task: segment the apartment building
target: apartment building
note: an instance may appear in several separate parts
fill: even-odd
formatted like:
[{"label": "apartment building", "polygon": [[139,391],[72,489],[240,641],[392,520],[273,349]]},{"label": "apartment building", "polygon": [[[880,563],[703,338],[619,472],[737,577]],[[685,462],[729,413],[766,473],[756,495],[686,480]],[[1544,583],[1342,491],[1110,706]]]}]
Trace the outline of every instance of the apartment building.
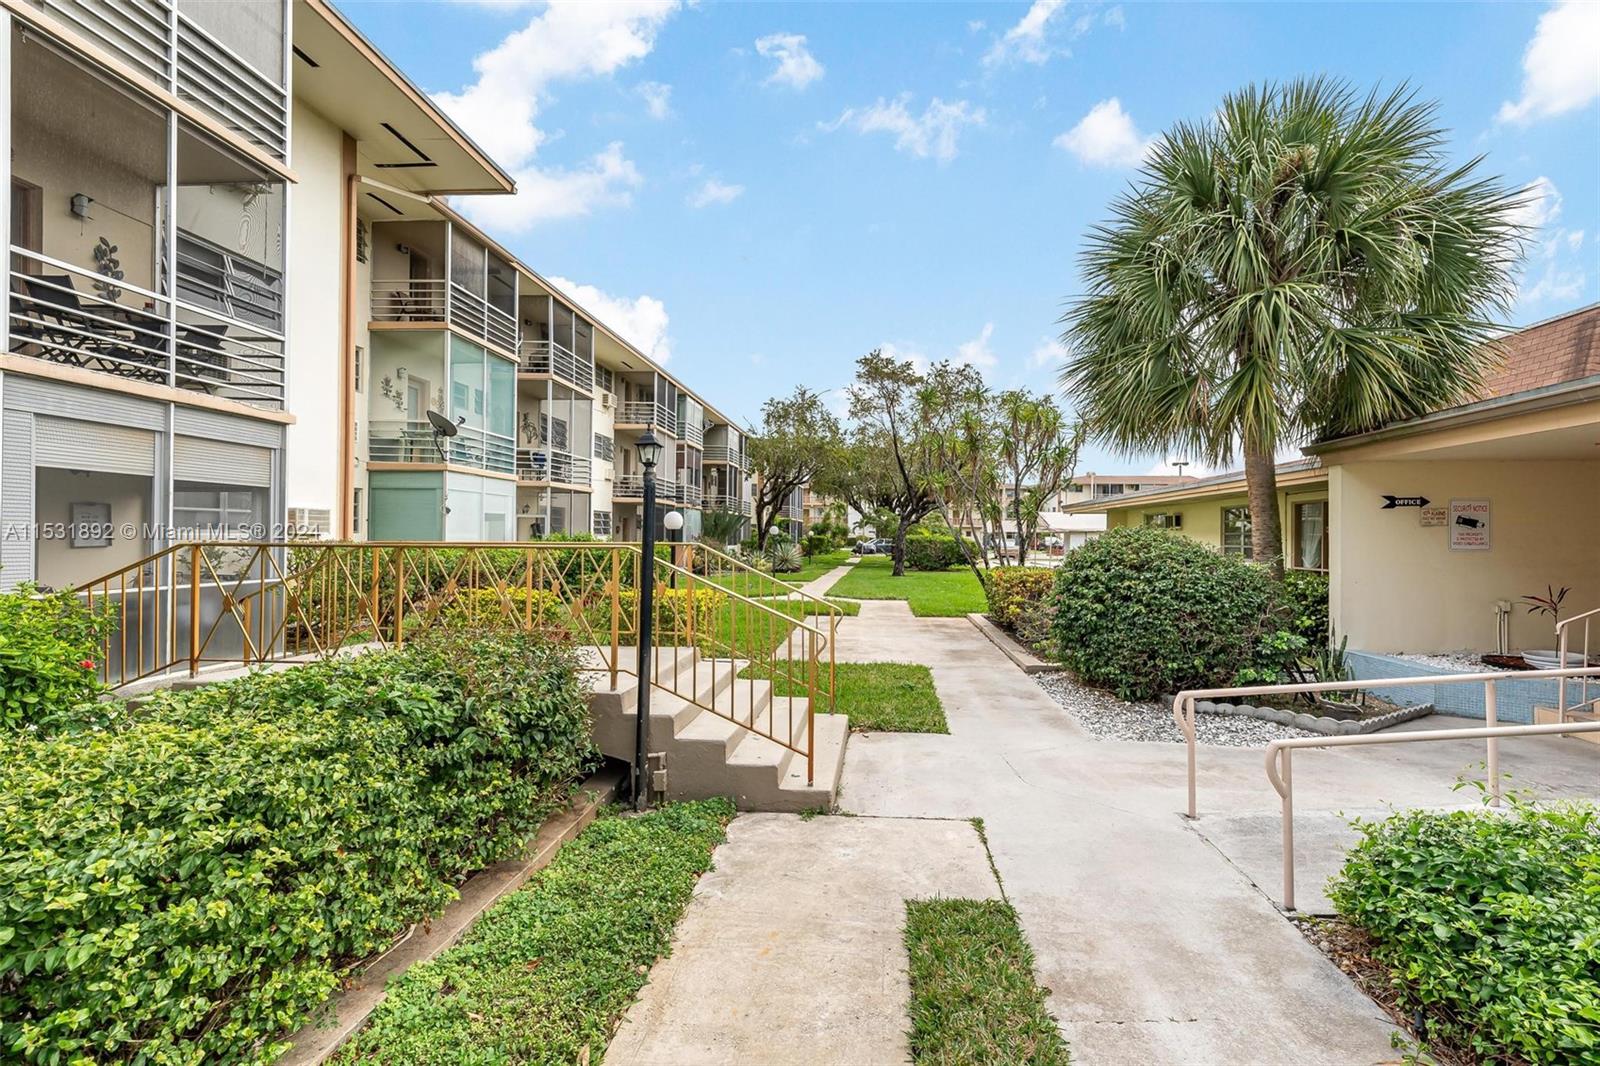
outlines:
[{"label": "apartment building", "polygon": [[0,7],[0,141],[13,172],[0,191],[10,223],[10,249],[1,266],[9,303],[0,381],[0,587],[31,579],[57,586],[135,562],[173,540],[207,530],[259,536],[282,513],[286,432],[293,275],[286,221],[292,183],[289,6],[282,0],[222,4],[95,0],[16,0]]}]

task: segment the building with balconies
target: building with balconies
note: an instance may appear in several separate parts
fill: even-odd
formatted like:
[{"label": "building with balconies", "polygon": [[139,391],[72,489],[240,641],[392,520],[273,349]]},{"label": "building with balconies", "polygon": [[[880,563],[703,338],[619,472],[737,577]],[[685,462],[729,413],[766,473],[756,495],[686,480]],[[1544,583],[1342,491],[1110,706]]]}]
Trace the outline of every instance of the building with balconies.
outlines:
[{"label": "building with balconies", "polygon": [[290,137],[288,4],[184,4],[147,0],[133,5],[105,0],[36,0],[0,9],[0,42],[6,72],[0,134],[12,173],[3,190],[11,244],[1,268],[9,298],[5,352],[0,354],[0,585],[31,579],[59,587],[131,563],[186,535],[202,532],[266,535],[283,513],[289,311],[286,215]]}]

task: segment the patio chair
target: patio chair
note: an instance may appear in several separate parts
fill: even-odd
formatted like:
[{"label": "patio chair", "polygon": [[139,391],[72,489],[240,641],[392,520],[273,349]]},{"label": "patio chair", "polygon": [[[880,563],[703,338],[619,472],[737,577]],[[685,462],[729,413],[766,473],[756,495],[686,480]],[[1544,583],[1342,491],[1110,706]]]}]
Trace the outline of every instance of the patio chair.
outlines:
[{"label": "patio chair", "polygon": [[99,339],[104,332],[103,324],[92,321],[87,315],[70,276],[64,275],[24,275],[21,279],[26,298],[24,312],[30,321],[24,323],[36,331],[33,340],[41,346],[40,357],[74,366],[86,366],[98,355]]},{"label": "patio chair", "polygon": [[180,387],[204,391],[209,394],[215,394],[220,384],[225,383],[229,376],[227,352],[221,348],[229,327],[221,323],[183,324],[178,331],[178,345],[177,376]]}]

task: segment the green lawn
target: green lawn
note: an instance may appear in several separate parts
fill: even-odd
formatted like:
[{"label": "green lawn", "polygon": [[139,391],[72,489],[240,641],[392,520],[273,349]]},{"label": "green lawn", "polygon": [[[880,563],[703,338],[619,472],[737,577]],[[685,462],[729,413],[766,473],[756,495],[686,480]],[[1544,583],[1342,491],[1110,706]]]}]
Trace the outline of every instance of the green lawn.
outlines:
[{"label": "green lawn", "polygon": [[340,1063],[475,1064],[502,1063],[553,1064],[599,1063],[620,1018],[646,980],[651,965],[665,952],[697,878],[711,866],[711,856],[734,812],[730,802],[720,799],[671,805],[639,817],[603,816],[559,852],[554,861],[521,889],[492,906],[458,944],[433,961],[416,965],[390,985],[387,998],[335,1060]]},{"label": "green lawn", "polygon": [[865,558],[828,591],[830,595],[845,598],[881,600],[886,599],[907,600],[914,615],[921,617],[957,617],[988,610],[983,588],[970,570],[965,568],[925,572],[908,570],[899,578],[892,577],[892,561],[887,557],[873,556]]},{"label": "green lawn", "polygon": [[[928,668],[922,665],[899,663],[838,663],[835,667],[835,711],[847,715],[852,729],[916,733],[949,733],[948,725]],[[780,680],[774,684],[774,696],[805,695],[805,687]],[[741,676],[752,676],[749,667]]]},{"label": "green lawn", "polygon": [[765,596],[783,592],[773,580],[798,587],[824,575],[851,558],[851,553],[847,551],[837,551],[819,555],[805,559],[801,570],[794,573],[756,576],[743,571],[715,575],[705,579],[745,596]]},{"label": "green lawn", "polygon": [[998,1063],[1033,1066],[1064,1066],[1069,1060],[1067,1048],[1044,1005],[1044,993],[1033,976],[1033,958],[1011,906],[1002,900],[935,899],[907,901],[906,943],[909,955],[911,991],[911,1047],[913,1063],[962,1066]]}]

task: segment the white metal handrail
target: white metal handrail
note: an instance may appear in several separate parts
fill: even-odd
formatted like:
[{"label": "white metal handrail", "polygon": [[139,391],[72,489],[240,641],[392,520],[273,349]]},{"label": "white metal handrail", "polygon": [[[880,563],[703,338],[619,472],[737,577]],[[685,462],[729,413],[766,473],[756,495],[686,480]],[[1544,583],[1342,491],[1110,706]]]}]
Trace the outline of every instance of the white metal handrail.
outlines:
[{"label": "white metal handrail", "polygon": [[703,449],[702,464],[727,464],[732,465],[742,470],[744,466],[744,456],[739,449],[722,446],[708,446]]},{"label": "white metal handrail", "polygon": [[447,283],[443,278],[407,279],[374,279],[371,284],[370,313],[373,322],[442,322],[446,321]]},{"label": "white metal handrail", "polygon": [[579,357],[569,349],[559,343],[547,340],[524,339],[520,344],[519,351],[521,369],[525,372],[536,374],[549,374],[585,391],[593,388],[593,368],[589,361]]},{"label": "white metal handrail", "polygon": [[[1600,607],[1560,621],[1555,626],[1558,662],[1562,668],[1568,665],[1569,638],[1575,623],[1583,622],[1581,647],[1582,662],[1585,667],[1590,664],[1590,623],[1600,619]],[[1592,705],[1589,676],[1585,675],[1582,679],[1580,694],[1577,704],[1568,705],[1566,701],[1566,677],[1559,679],[1557,709],[1560,721],[1565,721],[1565,715],[1570,710]]]},{"label": "white metal handrail", "polygon": [[[1197,818],[1196,779],[1197,763],[1195,718],[1197,701],[1237,696],[1277,696],[1396,688],[1419,685],[1482,683],[1485,688],[1485,720],[1491,728],[1497,724],[1496,685],[1503,682],[1550,680],[1572,677],[1600,676],[1600,666],[1546,670],[1489,672],[1274,685],[1237,686],[1179,692],[1173,699],[1173,718],[1185,737],[1187,752],[1187,813],[1189,818]],[[1498,779],[1498,747],[1491,738],[1487,745],[1488,775],[1493,783]],[[1455,731],[1457,736],[1464,736],[1470,731]],[[1323,738],[1305,738],[1314,741]]]},{"label": "white metal handrail", "polygon": [[518,449],[516,472],[519,480],[530,482],[549,482],[573,485],[589,486],[591,476],[591,463],[589,458],[553,449]]},{"label": "white metal handrail", "polygon": [[1292,753],[1296,748],[1321,748],[1454,740],[1485,739],[1490,755],[1488,773],[1492,804],[1498,805],[1501,793],[1497,761],[1497,742],[1501,737],[1568,735],[1600,731],[1600,721],[1592,722],[1478,727],[1462,729],[1283,739],[1272,741],[1266,751],[1266,770],[1269,781],[1280,797],[1282,808],[1283,908],[1295,910],[1295,882]]},{"label": "white metal handrail", "polygon": [[459,283],[451,281],[447,308],[450,322],[474,336],[508,351],[517,350],[518,329],[515,317]]}]

